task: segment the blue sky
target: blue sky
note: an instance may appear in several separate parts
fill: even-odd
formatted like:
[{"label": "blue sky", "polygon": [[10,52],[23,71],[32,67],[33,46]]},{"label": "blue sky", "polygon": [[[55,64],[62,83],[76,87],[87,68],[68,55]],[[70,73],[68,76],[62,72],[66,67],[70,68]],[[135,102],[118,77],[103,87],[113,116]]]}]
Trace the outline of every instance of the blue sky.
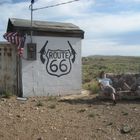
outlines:
[{"label": "blue sky", "polygon": [[[136,56],[140,56],[140,0],[80,0],[80,1],[65,5],[53,8],[46,9],[42,10],[34,11],[34,19],[37,20],[53,21],[62,22],[69,22],[77,25],[85,31],[85,37],[82,41],[82,56],[95,55],[113,55]],[[30,9],[29,11],[30,0],[1,0],[0,3],[0,41],[4,40],[2,36],[6,31],[8,18],[17,18],[30,19]],[[58,3],[70,1],[68,0],[35,0],[34,7],[35,8],[46,6]]]}]

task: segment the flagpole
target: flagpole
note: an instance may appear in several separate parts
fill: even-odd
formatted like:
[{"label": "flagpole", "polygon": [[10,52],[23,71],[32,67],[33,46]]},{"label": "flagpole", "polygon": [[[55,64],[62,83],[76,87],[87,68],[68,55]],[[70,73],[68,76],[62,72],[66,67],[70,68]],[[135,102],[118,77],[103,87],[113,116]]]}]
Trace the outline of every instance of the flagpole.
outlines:
[{"label": "flagpole", "polygon": [[33,20],[33,8],[34,0],[31,0],[31,44],[32,42],[32,38],[33,30],[32,32]]}]

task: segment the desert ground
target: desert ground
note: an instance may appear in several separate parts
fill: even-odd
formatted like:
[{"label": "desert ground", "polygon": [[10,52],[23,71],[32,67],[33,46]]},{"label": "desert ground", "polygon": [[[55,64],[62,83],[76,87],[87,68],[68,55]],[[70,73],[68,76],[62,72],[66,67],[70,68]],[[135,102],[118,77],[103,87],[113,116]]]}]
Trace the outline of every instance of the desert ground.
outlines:
[{"label": "desert ground", "polygon": [[15,96],[8,98],[0,98],[0,115],[1,113],[0,122],[0,140],[140,140],[140,100],[118,100],[117,105],[113,105],[110,100],[105,100],[97,99],[98,95],[83,94],[79,95],[60,97],[31,97],[26,100],[27,101],[19,100]]}]

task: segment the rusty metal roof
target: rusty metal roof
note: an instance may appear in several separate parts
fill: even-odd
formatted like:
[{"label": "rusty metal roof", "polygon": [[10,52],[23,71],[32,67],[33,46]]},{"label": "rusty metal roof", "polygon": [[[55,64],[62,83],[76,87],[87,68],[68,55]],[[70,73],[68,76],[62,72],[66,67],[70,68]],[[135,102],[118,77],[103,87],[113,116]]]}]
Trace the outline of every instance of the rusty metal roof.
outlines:
[{"label": "rusty metal roof", "polygon": [[32,29],[33,33],[35,35],[40,35],[44,36],[47,35],[54,36],[52,35],[61,36],[66,36],[77,37],[84,38],[84,31],[82,30],[77,26],[71,23],[52,22],[44,21],[40,21],[34,20],[32,23],[32,28],[31,27],[31,21],[29,20],[24,19],[10,18],[8,22],[7,31],[7,32],[12,31],[20,31],[21,33],[25,33],[29,34],[31,29]]}]

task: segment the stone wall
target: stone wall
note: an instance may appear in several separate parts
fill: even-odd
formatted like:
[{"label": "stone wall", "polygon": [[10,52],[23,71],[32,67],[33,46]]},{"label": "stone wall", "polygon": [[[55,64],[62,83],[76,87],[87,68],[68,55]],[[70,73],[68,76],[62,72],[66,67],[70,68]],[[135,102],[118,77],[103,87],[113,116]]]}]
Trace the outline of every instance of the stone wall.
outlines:
[{"label": "stone wall", "polygon": [[[116,98],[121,99],[131,99],[140,98],[140,74],[125,74],[119,75],[111,74],[107,74],[107,77],[111,79],[112,80],[112,84],[113,86],[116,90],[117,94],[116,93]],[[103,98],[110,98],[110,95],[109,94],[105,94],[102,92],[100,92],[99,96]]]}]

